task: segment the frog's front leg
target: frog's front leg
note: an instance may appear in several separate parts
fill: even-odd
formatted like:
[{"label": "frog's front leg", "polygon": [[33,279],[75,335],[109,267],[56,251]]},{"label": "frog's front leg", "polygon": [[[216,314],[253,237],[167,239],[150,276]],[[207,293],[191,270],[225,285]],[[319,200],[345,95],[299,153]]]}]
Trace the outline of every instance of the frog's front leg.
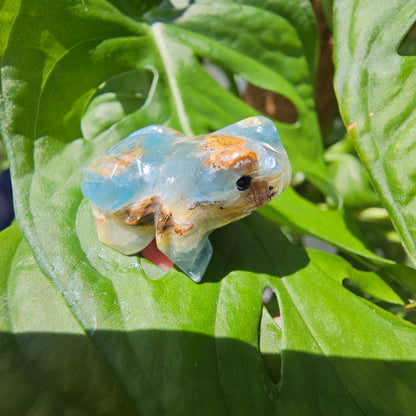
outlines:
[{"label": "frog's front leg", "polygon": [[210,260],[212,256],[213,250],[212,246],[208,239],[208,237],[204,237],[196,247],[190,251],[184,252],[176,252],[175,256],[175,264],[189,276],[193,280],[196,282],[200,282],[202,278]]},{"label": "frog's front leg", "polygon": [[213,249],[208,239],[208,235],[201,223],[193,223],[189,217],[186,218],[178,213],[173,213],[165,209],[161,206],[160,212],[156,216],[156,240],[158,248],[194,281],[199,282],[204,273],[212,255]]},{"label": "frog's front leg", "polygon": [[[190,250],[182,251],[184,245],[181,236],[171,236],[168,243],[167,243],[165,238],[160,238],[166,241],[165,242],[160,249],[159,245],[158,246],[161,251],[169,258],[174,259],[174,263],[193,280],[196,282],[200,282],[211,258],[213,251],[212,245],[211,244],[206,236],[195,246]],[[156,236],[156,241],[158,243],[158,239]]]}]

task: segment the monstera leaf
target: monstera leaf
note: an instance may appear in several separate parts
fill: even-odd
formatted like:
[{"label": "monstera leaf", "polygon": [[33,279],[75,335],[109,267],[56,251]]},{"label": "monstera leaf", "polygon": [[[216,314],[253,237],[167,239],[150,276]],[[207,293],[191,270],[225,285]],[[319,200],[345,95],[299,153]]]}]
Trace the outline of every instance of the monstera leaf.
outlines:
[{"label": "monstera leaf", "polygon": [[[343,260],[325,253],[297,249],[275,228],[257,215],[219,231],[214,238],[215,255],[204,284],[197,285],[176,271],[157,281],[145,279],[134,257],[121,259],[115,252],[104,247],[97,248],[97,237],[89,216],[87,204],[82,204],[78,224],[81,243],[92,265],[111,281],[117,296],[115,303],[106,309],[109,321],[98,321],[93,299],[86,299],[80,286],[74,288],[86,309],[69,308],[65,298],[39,269],[26,243],[15,226],[0,235],[1,259],[1,326],[0,343],[3,363],[8,363],[0,378],[2,399],[0,406],[3,414],[36,411],[40,414],[133,414],[240,415],[295,414],[322,415],[343,414],[410,415],[416,403],[414,378],[416,346],[416,330],[414,326],[399,319],[347,291],[325,268],[338,262],[338,275],[354,277],[357,273]],[[262,309],[262,291],[267,286],[278,295],[284,328],[277,327]],[[87,329],[82,322],[88,312],[92,314],[95,326]],[[110,328],[111,314],[123,319],[120,328]],[[266,345],[274,339],[273,349],[261,353],[259,345]],[[390,399],[387,403],[379,399],[387,395]],[[256,242],[265,244],[265,249]]]},{"label": "monstera leaf", "polygon": [[[213,233],[214,256],[202,284],[196,284],[175,268],[157,281],[150,265],[138,256],[125,256],[99,243],[89,205],[81,195],[82,166],[136,129],[149,124],[164,124],[191,134],[204,133],[256,113],[230,90],[222,88],[204,68],[204,62],[213,62],[234,80],[234,75],[260,87],[284,95],[295,105],[299,119],[293,124],[277,123],[295,171],[304,171],[309,179],[326,192],[330,186],[314,107],[313,90],[316,62],[316,25],[309,1],[198,1],[179,11],[165,4],[154,10],[148,2],[88,0],[55,2],[51,1],[5,0],[1,9],[2,97],[2,129],[11,165],[17,219],[25,239],[15,224],[0,235],[1,414],[36,414],[255,415],[412,414],[415,407],[415,328],[342,287],[347,279],[367,297],[402,306],[403,300],[383,273],[359,271],[341,257],[296,247],[270,222],[258,214]],[[298,215],[292,208],[298,199],[291,189],[283,206],[272,205],[266,216],[302,231],[308,231],[376,264],[378,260],[345,225],[341,211],[331,216],[332,226],[342,225],[341,233],[326,231],[317,208],[305,200]],[[262,293],[267,286],[277,295],[282,325],[278,327],[262,304]],[[402,274],[411,282],[415,270],[407,269]],[[304,221],[310,211],[317,221]],[[394,270],[393,262],[379,260]]]},{"label": "monstera leaf", "polygon": [[[343,1],[335,2],[335,57],[337,66],[336,79],[336,88],[340,103],[340,109],[351,138],[354,143],[360,157],[367,169],[374,187],[389,213],[412,260],[416,265],[416,166],[414,162],[416,158],[415,136],[416,130],[416,103],[414,97],[416,86],[416,66],[414,56],[400,56],[398,52],[401,42],[415,21],[416,17],[415,3],[403,0],[391,3],[385,1],[382,5],[369,1]],[[370,15],[372,24],[367,24]]]},{"label": "monstera leaf", "polygon": [[[209,58],[255,84],[286,95],[296,105],[299,116],[298,124],[280,126],[295,169],[309,170],[314,178],[325,180],[326,172],[312,100],[313,55],[303,53],[314,42],[315,26],[310,6],[300,9],[294,4],[288,8],[281,2],[271,2],[267,9],[259,9],[257,2],[222,2],[214,5],[203,2],[190,6],[171,23],[144,23],[131,19],[105,1],[79,2],[71,1],[61,2],[59,9],[49,2],[16,2],[12,9],[16,15],[9,17],[13,27],[3,36],[9,43],[2,60],[3,114],[9,114],[2,123],[12,169],[17,218],[43,270],[48,274],[72,307],[82,309],[72,288],[77,287],[97,306],[95,319],[120,327],[120,321],[116,314],[108,315],[104,310],[116,300],[111,284],[92,267],[80,245],[76,229],[77,214],[82,198],[80,187],[83,165],[137,128],[153,123],[166,124],[190,134],[204,132],[253,114],[253,110],[236,96],[220,87],[198,62],[203,58]],[[257,37],[260,27],[269,27],[256,42],[250,41],[247,34]],[[85,314],[85,326],[94,327],[93,314]],[[248,30],[241,31],[241,17]]]}]

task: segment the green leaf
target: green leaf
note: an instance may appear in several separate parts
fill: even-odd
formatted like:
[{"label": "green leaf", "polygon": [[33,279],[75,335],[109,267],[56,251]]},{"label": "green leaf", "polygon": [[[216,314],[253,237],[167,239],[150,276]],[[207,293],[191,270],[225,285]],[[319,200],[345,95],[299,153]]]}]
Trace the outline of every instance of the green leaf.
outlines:
[{"label": "green leaf", "polygon": [[136,71],[126,72],[114,77],[102,84],[89,103],[83,115],[81,122],[81,129],[83,137],[87,140],[91,140],[110,127],[120,121],[126,116],[138,110],[143,106],[150,91],[153,75],[149,69],[145,71]]},{"label": "green leaf", "polygon": [[342,116],[359,155],[367,169],[374,187],[387,210],[402,239],[403,245],[416,265],[416,169],[414,161],[416,157],[415,137],[416,131],[416,103],[414,99],[414,92],[416,88],[416,62],[414,56],[400,56],[398,52],[399,45],[415,21],[416,13],[414,2],[403,0],[379,3],[368,0],[362,1],[335,1],[335,31],[334,46],[336,70],[336,78],[335,83]]},{"label": "green leaf", "polygon": [[0,364],[2,369],[0,377],[0,414],[40,414],[44,415],[61,414],[87,415],[94,414],[136,414],[132,407],[130,399],[121,387],[119,382],[104,359],[71,313],[60,294],[40,270],[29,247],[22,237],[19,227],[15,224],[0,234],[0,347],[1,357]]},{"label": "green leaf", "polygon": [[[313,256],[291,245],[279,231],[256,214],[214,233],[215,254],[205,283],[197,285],[176,270],[156,282],[143,277],[133,258],[124,257],[122,265],[117,262],[121,255],[99,244],[88,207],[85,203],[79,214],[78,226],[86,226],[80,237],[87,255],[112,283],[119,301],[106,311],[113,314],[117,308],[123,317],[124,330],[108,330],[105,322],[97,321],[92,331],[83,326],[75,308],[69,308],[62,295],[38,267],[29,248],[16,229],[0,233],[0,248],[11,247],[8,257],[1,258],[2,322],[8,323],[0,334],[1,356],[8,365],[0,380],[2,399],[0,409],[5,414],[33,411],[43,414],[142,414],[257,415],[280,414],[332,415],[337,407],[337,414],[411,415],[415,405],[415,386],[416,328],[351,293],[334,280]],[[262,291],[268,285],[278,296],[283,325],[283,336],[276,334],[270,321],[263,322],[260,339],[268,341],[260,347],[258,330],[262,312]],[[267,360],[278,354],[282,357],[281,382],[275,385],[266,370]],[[90,303],[90,314],[95,312],[90,299],[84,297],[79,289],[78,303]],[[388,393],[389,402],[381,400]],[[240,252],[248,248],[243,259]]]},{"label": "green leaf", "polygon": [[360,161],[355,154],[351,154],[348,150],[348,145],[342,140],[325,151],[325,158],[329,165],[329,171],[334,180],[334,185],[341,196],[345,206],[353,208],[361,208],[373,205],[379,205],[379,199],[377,195],[371,187],[367,172]]},{"label": "green leaf", "polygon": [[[10,227],[0,233],[0,276],[4,277],[8,275],[11,265],[13,255],[22,238],[20,231],[15,222]],[[0,283],[0,310],[1,314],[0,325],[0,330],[5,331],[10,330],[10,326],[4,317],[7,316],[7,309],[6,305],[7,301],[7,281],[3,278]]]},{"label": "green leaf", "polygon": [[[81,136],[78,122],[89,100],[101,83],[122,72],[148,69],[154,74],[152,94],[141,113],[131,117],[113,135],[114,142],[141,126],[152,122],[171,125],[187,133],[200,133],[220,127],[255,113],[253,109],[229,92],[222,89],[200,65],[199,58],[207,57],[254,84],[287,96],[297,108],[299,121],[292,125],[277,123],[289,152],[295,170],[303,170],[323,189],[329,176],[324,162],[317,119],[314,111],[313,84],[317,44],[315,20],[310,5],[299,8],[295,2],[288,7],[283,1],[271,2],[267,10],[260,9],[255,1],[242,4],[227,2],[191,5],[173,25],[157,23],[149,26],[128,19],[103,2],[97,1],[83,3],[68,0],[56,11],[45,2],[35,6],[23,0],[10,41],[3,73],[3,94],[7,100],[4,111],[9,111],[8,103],[24,101],[24,109],[29,108],[31,115],[18,120],[19,133],[30,140],[47,135],[66,142]],[[51,34],[47,42],[39,41],[40,36],[31,36],[24,31],[24,27],[33,27]],[[254,44],[248,38],[248,33],[258,34],[259,27],[268,27],[260,41]],[[8,122],[4,127],[7,136],[11,138],[16,132]],[[10,78],[22,81],[11,85],[5,81]],[[247,25],[244,32],[240,30],[242,24]],[[25,85],[31,84],[31,90],[25,90]],[[26,45],[25,52],[21,48],[22,43]]]},{"label": "green leaf", "polygon": [[[2,69],[3,113],[2,126],[11,164],[17,218],[43,270],[65,296],[69,306],[87,311],[86,307],[78,304],[73,288],[79,286],[85,295],[95,300],[97,319],[107,322],[108,327],[122,327],[121,318],[117,313],[107,316],[105,309],[115,302],[115,295],[108,280],[99,275],[86,259],[75,230],[76,213],[82,200],[80,188],[83,165],[137,128],[152,123],[166,124],[190,132],[204,132],[252,114],[253,110],[236,97],[221,88],[200,65],[197,57],[204,56],[221,63],[251,82],[287,95],[297,106],[300,119],[296,125],[281,125],[282,134],[293,151],[292,161],[303,169],[308,166],[318,176],[327,177],[313,104],[312,78],[309,69],[311,62],[303,53],[301,38],[310,43],[314,22],[309,5],[301,10],[294,4],[288,8],[280,1],[271,3],[268,11],[248,4],[220,3],[213,7],[203,4],[192,5],[174,24],[156,23],[149,26],[126,17],[104,1],[61,2],[58,9],[48,2],[35,3],[22,1],[10,35]],[[91,140],[78,139],[81,135],[81,118],[90,100],[102,83],[133,72],[151,71],[153,82],[144,104]],[[252,44],[246,33],[257,34],[261,25],[271,28],[264,33],[263,43]],[[88,313],[83,313],[85,326],[92,329],[95,324]],[[275,43],[275,52],[270,53],[268,48]],[[86,275],[95,284],[85,284]],[[296,145],[287,139],[297,136]],[[27,33],[27,26],[38,32]],[[92,136],[106,127],[101,125]],[[305,163],[311,154],[313,163]],[[246,25],[246,31],[241,30],[242,23]]]},{"label": "green leaf", "polygon": [[162,0],[108,0],[112,4],[125,14],[135,18],[140,18],[144,13],[148,12],[156,7],[158,3],[162,3]]},{"label": "green leaf", "polygon": [[362,271],[354,268],[351,264],[339,256],[312,249],[307,249],[308,254],[316,264],[332,278],[342,284],[347,280],[349,285],[377,299],[394,304],[404,305],[403,301],[393,289],[375,272]]},{"label": "green leaf", "polygon": [[321,0],[319,3],[322,13],[325,19],[325,21],[329,29],[332,31],[333,25],[333,21],[332,23],[333,17],[333,10],[332,12],[333,6],[333,0]]},{"label": "green leaf", "polygon": [[[150,25],[129,18],[105,1],[36,2],[24,0],[11,3],[16,14],[7,31],[7,47],[2,64],[2,129],[10,159],[18,221],[31,248],[13,231],[0,234],[0,248],[8,247],[1,259],[2,367],[0,413],[65,414],[255,415],[412,414],[415,406],[415,327],[349,292],[337,280],[345,265],[333,276],[309,253],[290,244],[278,229],[257,214],[217,231],[212,237],[215,253],[202,284],[196,284],[174,268],[158,281],[144,276],[138,256],[124,256],[99,243],[90,207],[81,194],[82,166],[138,127],[153,123],[167,124],[190,133],[202,133],[254,113],[252,109],[220,86],[201,66],[200,59],[206,57],[259,86],[285,95],[296,105],[300,119],[293,125],[278,124],[294,165],[319,183],[328,181],[313,103],[316,31],[309,1],[252,1],[191,4],[175,21]],[[277,294],[283,321],[282,338],[272,333],[267,322],[261,327],[262,292],[267,285]],[[259,346],[259,327],[270,331],[260,339],[267,340],[267,355],[273,355],[273,338],[282,360],[281,383],[276,386]],[[149,90],[147,78],[140,84],[146,100],[131,100],[137,85],[127,90],[128,110],[123,97],[115,97],[125,86],[111,84],[131,74],[150,74],[153,79]],[[353,250],[373,257],[345,231]],[[107,105],[111,105],[111,126],[95,114],[104,113]],[[99,91],[104,81],[115,90]],[[387,296],[385,287],[372,289]]]},{"label": "green leaf", "polygon": [[378,256],[366,247],[357,224],[341,209],[323,209],[297,194],[292,188],[288,188],[281,196],[260,209],[259,213],[268,219],[278,224],[286,226],[298,232],[307,234],[322,240],[355,257],[358,256],[358,260],[374,269],[386,272],[396,281],[412,293],[416,293],[416,269],[397,263],[392,260]]},{"label": "green leaf", "polygon": [[414,23],[400,45],[398,51],[400,55],[407,56],[412,56],[416,55],[416,24]]},{"label": "green leaf", "polygon": [[280,348],[282,336],[281,328],[276,324],[267,310],[266,307],[263,307],[261,321],[260,319],[259,338],[259,347],[267,373],[274,383],[277,384],[281,378],[281,359]]},{"label": "green leaf", "polygon": [[[217,2],[203,1],[191,7],[176,21],[176,26],[157,27],[155,37],[159,42],[159,47],[173,49],[172,39],[179,39],[192,48],[197,56],[207,57],[253,84],[264,89],[286,96],[295,105],[298,116],[298,122],[294,124],[276,123],[290,158],[294,172],[303,171],[321,189],[328,193],[333,192],[325,163],[323,163],[322,146],[313,97],[313,87],[317,55],[317,44],[316,23],[311,6],[305,2],[291,2],[288,7],[287,2],[279,0],[270,2],[266,7],[261,0]],[[208,123],[210,113],[206,101],[216,102],[217,90],[210,87],[203,91],[201,102],[192,100],[195,110],[206,117],[201,126],[205,126],[203,133],[214,126]],[[226,100],[228,117],[240,107],[241,114],[253,114],[253,109],[244,109],[229,95],[221,94],[221,99]],[[219,121],[221,115],[216,112],[210,117]],[[243,35],[240,28],[242,18],[245,26]],[[224,117],[221,122],[226,125],[231,119]],[[186,90],[179,77],[178,86]],[[197,75],[194,70],[186,80]]]},{"label": "green leaf", "polygon": [[8,163],[7,156],[1,136],[0,137],[0,175],[4,170],[8,169],[9,165]]},{"label": "green leaf", "polygon": [[342,209],[322,209],[301,196],[292,188],[288,188],[281,196],[265,206],[258,211],[264,216],[272,221],[285,225],[297,231],[308,234],[327,242],[350,254],[362,256],[377,263],[392,262],[381,258],[369,250],[361,239],[357,225],[351,219],[349,221]]},{"label": "green leaf", "polygon": [[17,8],[14,7],[16,1],[12,0],[2,0],[0,3],[0,11],[1,9],[0,18],[0,63],[8,42],[8,39],[13,22],[18,12]]}]

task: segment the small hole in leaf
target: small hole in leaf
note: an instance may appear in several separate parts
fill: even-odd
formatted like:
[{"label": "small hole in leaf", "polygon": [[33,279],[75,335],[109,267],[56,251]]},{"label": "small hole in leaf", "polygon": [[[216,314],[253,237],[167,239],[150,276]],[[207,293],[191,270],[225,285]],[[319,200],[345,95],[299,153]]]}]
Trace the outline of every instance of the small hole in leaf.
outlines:
[{"label": "small hole in leaf", "polygon": [[398,54],[404,56],[415,56],[416,54],[416,22],[415,22],[410,29],[399,46],[398,50]]},{"label": "small hole in leaf", "polygon": [[282,323],[280,314],[280,310],[276,294],[270,287],[266,287],[263,292],[262,301],[263,305],[261,318],[259,326],[259,346],[264,366],[269,376],[273,383],[278,384],[281,379],[281,362],[280,345],[282,337]]},{"label": "small hole in leaf", "polygon": [[146,70],[140,71],[131,71],[120,74],[109,79],[101,83],[97,88],[96,92],[88,104],[81,120],[81,130],[84,138],[88,140],[92,139],[102,132],[118,122],[126,116],[136,111],[143,106],[148,96],[153,80],[153,72]]},{"label": "small hole in leaf", "polygon": [[326,204],[326,198],[324,194],[314,185],[303,177],[302,180],[296,181],[296,176],[292,184],[296,192],[303,197],[316,204]]},{"label": "small hole in leaf", "polygon": [[364,293],[358,286],[356,283],[349,278],[347,277],[345,277],[342,281],[342,285],[351,292],[360,297],[366,298],[366,300],[369,296]]},{"label": "small hole in leaf", "polygon": [[170,0],[170,2],[174,7],[179,9],[183,9],[189,6],[190,2],[190,0]]},{"label": "small hole in leaf", "polygon": [[333,245],[312,236],[306,235],[301,235],[300,239],[304,248],[311,248],[319,250],[325,252],[334,254],[338,254],[339,250],[334,246]]},{"label": "small hole in leaf", "polygon": [[270,287],[266,287],[263,292],[262,299],[263,304],[272,318],[280,316],[280,311],[276,294],[275,293]]},{"label": "small hole in leaf", "polygon": [[203,68],[216,82],[219,86],[229,91],[235,95],[239,96],[239,89],[237,79],[234,73],[230,69],[223,65],[206,57],[199,57],[198,59],[200,63]]},{"label": "small hole in leaf", "polygon": [[298,114],[295,105],[286,97],[269,90],[258,87],[248,83],[246,90],[242,95],[243,100],[257,110],[278,121],[285,123],[293,124],[298,121]]}]

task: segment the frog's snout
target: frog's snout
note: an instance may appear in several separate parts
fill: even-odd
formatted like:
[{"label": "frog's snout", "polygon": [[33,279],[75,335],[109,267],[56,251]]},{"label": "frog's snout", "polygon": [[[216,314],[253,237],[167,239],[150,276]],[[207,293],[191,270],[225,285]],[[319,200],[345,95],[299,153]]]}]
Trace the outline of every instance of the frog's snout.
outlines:
[{"label": "frog's snout", "polygon": [[261,178],[257,178],[252,180],[249,187],[255,204],[256,208],[258,208],[264,205],[270,201],[273,191],[274,187],[268,184],[268,180]]},{"label": "frog's snout", "polygon": [[250,191],[250,195],[253,200],[255,207],[258,208],[266,204],[279,195],[285,190],[290,183],[291,179],[291,173],[290,164],[288,164],[284,169],[280,169],[277,173],[267,177],[261,177],[253,178],[250,183],[249,189]]},{"label": "frog's snout", "polygon": [[251,181],[250,188],[252,198],[255,205],[256,209],[263,206],[269,202],[274,198],[280,194],[286,187],[283,183],[283,172],[281,172],[271,180],[264,178],[256,178]]}]

